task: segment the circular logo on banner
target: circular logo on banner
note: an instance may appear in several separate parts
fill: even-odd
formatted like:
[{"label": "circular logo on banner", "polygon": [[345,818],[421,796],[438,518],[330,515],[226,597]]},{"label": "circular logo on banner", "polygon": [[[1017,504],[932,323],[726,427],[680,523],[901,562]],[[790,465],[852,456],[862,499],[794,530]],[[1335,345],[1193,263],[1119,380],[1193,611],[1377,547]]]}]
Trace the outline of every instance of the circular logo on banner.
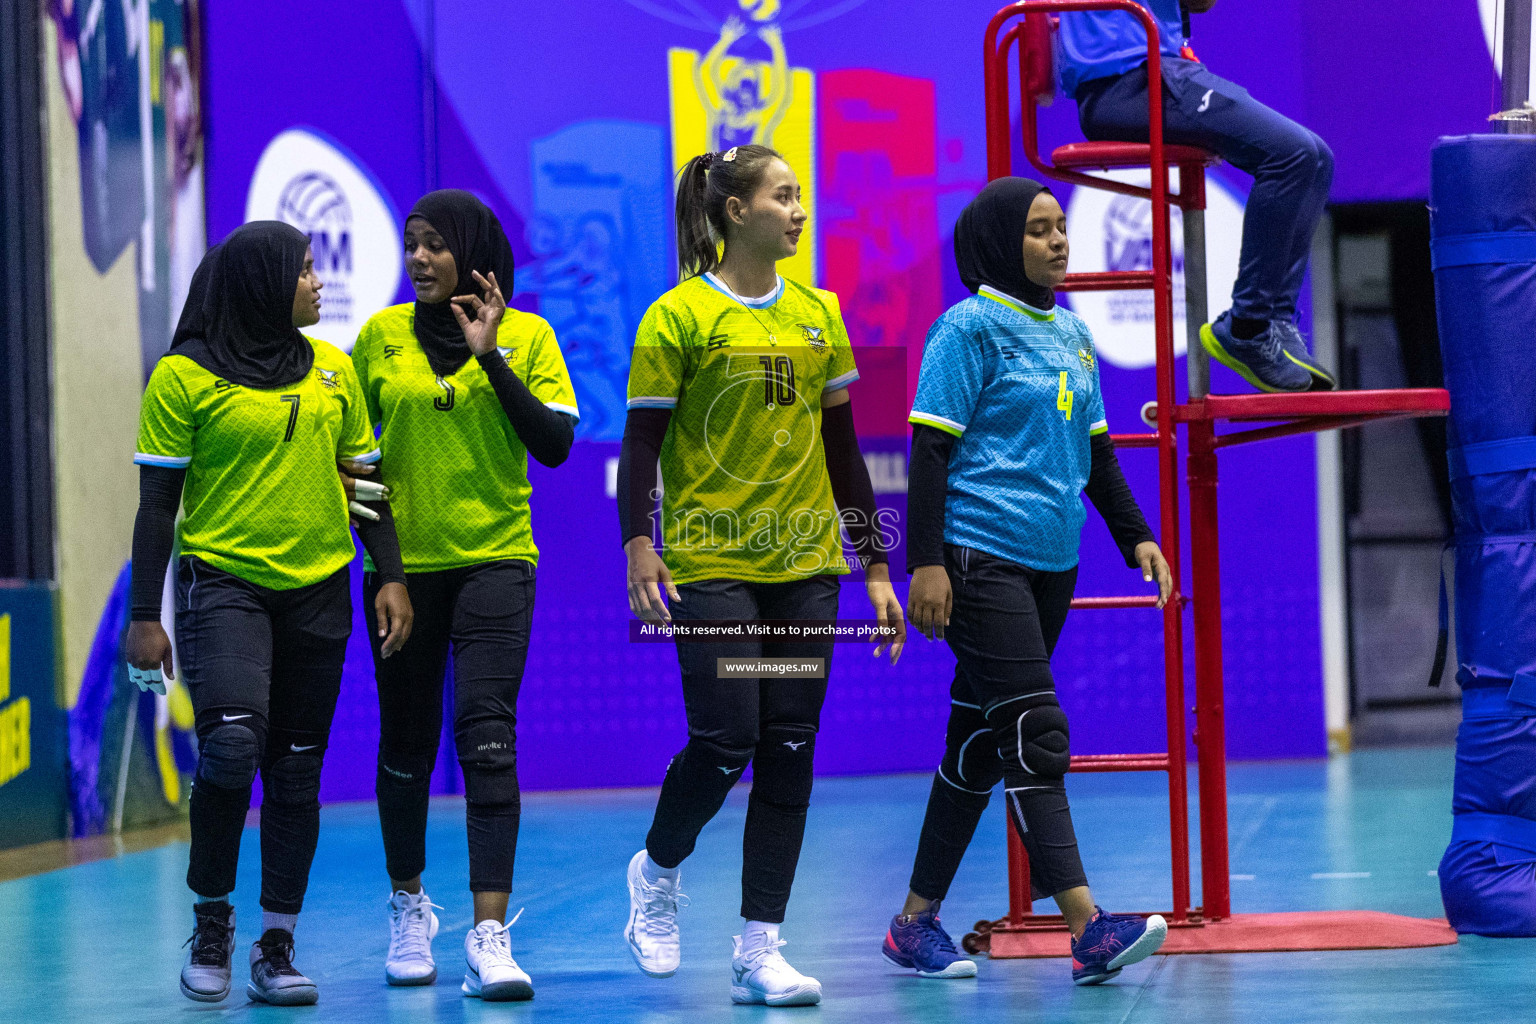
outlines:
[{"label": "circular logo on banner", "polygon": [[[1071,272],[1150,270],[1152,265],[1151,204],[1146,200],[1084,187],[1074,187],[1067,209]],[[1068,297],[1070,308],[1088,323],[1099,355],[1114,366],[1133,370],[1154,365],[1153,298],[1149,291],[1072,292]],[[1212,177],[1207,175],[1205,225],[1209,315],[1215,316],[1227,308],[1236,276],[1241,241],[1243,210],[1241,202]],[[1174,342],[1176,355],[1185,353],[1184,264],[1181,210],[1174,208],[1171,223],[1171,244],[1173,260]],[[1147,187],[1151,177],[1147,170],[1109,171],[1106,177]]]},{"label": "circular logo on banner", "polygon": [[245,215],[247,221],[273,219],[287,222],[309,235],[317,273],[323,284],[321,322],[306,332],[349,352],[366,318],[393,301],[400,281],[403,262],[400,229],[393,209],[365,169],[351,155],[322,135],[301,128],[282,131],[269,143],[258,162],[249,187]]}]

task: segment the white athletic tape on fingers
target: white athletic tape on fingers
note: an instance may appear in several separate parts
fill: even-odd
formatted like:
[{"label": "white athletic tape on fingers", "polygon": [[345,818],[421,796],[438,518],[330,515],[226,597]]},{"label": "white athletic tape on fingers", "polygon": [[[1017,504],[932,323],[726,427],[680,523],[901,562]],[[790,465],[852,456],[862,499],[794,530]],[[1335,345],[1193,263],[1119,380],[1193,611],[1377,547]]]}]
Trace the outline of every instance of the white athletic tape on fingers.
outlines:
[{"label": "white athletic tape on fingers", "polygon": [[355,485],[356,500],[361,501],[373,501],[386,500],[389,496],[389,491],[386,485],[375,481],[367,480],[356,480]]},{"label": "white athletic tape on fingers", "polygon": [[131,665],[128,666],[130,680],[137,685],[140,691],[153,691],[160,695],[165,695],[167,691],[163,679],[162,671],[158,668],[146,670],[141,670]]},{"label": "white athletic tape on fingers", "polygon": [[350,501],[348,506],[351,514],[372,521],[376,522],[380,520],[379,514],[356,501]]}]

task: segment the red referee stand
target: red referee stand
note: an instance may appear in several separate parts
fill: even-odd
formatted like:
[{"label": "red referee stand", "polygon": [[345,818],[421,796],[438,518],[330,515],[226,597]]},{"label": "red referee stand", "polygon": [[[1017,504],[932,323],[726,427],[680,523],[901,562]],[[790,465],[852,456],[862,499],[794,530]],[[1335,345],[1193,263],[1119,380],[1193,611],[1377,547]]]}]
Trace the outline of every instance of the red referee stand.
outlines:
[{"label": "red referee stand", "polygon": [[[1204,234],[1205,168],[1218,160],[1204,149],[1164,144],[1160,90],[1149,90],[1149,143],[1088,142],[1063,145],[1042,160],[1037,139],[1037,102],[1053,91],[1052,15],[1059,12],[1122,11],[1140,20],[1148,38],[1148,80],[1161,82],[1157,27],[1150,13],[1134,0],[1024,0],[999,10],[987,27],[984,43],[988,180],[1012,173],[1008,54],[1017,45],[1023,152],[1046,178],[1148,199],[1152,207],[1152,270],[1068,274],[1061,290],[1149,290],[1153,291],[1156,369],[1155,433],[1114,435],[1116,446],[1157,449],[1162,547],[1175,581],[1175,593],[1163,611],[1167,752],[1072,757],[1074,772],[1163,771],[1168,775],[1173,907],[1163,912],[1171,928],[1163,953],[1394,947],[1451,944],[1456,935],[1442,922],[1360,911],[1272,914],[1231,914],[1228,856],[1225,737],[1217,499],[1218,451],[1228,446],[1403,417],[1446,415],[1450,396],[1442,388],[1211,396],[1208,363],[1197,334],[1207,317]],[[1033,915],[1027,858],[1011,826],[1008,830],[1008,916],[979,924],[963,943],[970,952],[988,951],[992,957],[1060,956],[1069,952],[1059,915]],[[1201,904],[1192,903],[1182,634],[1184,606],[1192,608],[1196,772],[1201,859]],[[1184,402],[1176,394],[1169,209],[1174,204],[1181,208],[1184,234],[1188,383]],[[1190,527],[1189,592],[1181,590],[1179,424],[1184,424]],[[1153,608],[1153,597],[1077,598],[1073,608]],[[1152,171],[1149,188],[1087,174],[1085,169],[1144,168]],[[1178,167],[1179,191],[1170,194],[1168,167]],[[1246,426],[1217,432],[1220,421]]]}]

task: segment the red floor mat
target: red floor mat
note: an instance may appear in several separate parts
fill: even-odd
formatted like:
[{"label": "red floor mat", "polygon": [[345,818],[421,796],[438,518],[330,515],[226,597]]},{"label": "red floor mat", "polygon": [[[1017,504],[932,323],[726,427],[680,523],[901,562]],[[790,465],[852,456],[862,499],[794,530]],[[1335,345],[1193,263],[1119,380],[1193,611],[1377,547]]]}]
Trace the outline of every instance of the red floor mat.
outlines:
[{"label": "red floor mat", "polygon": [[[1172,928],[1160,954],[1260,952],[1321,950],[1413,948],[1456,944],[1457,936],[1444,919],[1422,919],[1372,911],[1321,911],[1288,913],[1240,914],[1201,926]],[[1016,932],[992,931],[988,936],[991,958],[1009,958],[1069,956],[1069,947],[1064,931],[1033,930]]]}]

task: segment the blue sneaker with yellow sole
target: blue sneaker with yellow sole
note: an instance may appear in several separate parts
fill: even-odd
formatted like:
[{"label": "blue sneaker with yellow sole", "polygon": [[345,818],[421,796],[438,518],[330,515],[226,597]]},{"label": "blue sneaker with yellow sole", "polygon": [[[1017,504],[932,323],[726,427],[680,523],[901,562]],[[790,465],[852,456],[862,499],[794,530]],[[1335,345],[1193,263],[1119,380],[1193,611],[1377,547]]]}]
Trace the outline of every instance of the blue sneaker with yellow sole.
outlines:
[{"label": "blue sneaker with yellow sole", "polygon": [[958,951],[951,938],[941,925],[935,904],[930,910],[910,916],[900,915],[893,917],[882,946],[882,954],[887,961],[898,967],[915,970],[921,978],[953,978],[976,977],[977,965]]},{"label": "blue sneaker with yellow sole", "polygon": [[1167,938],[1167,922],[1158,914],[1143,918],[1136,915],[1109,915],[1098,907],[1079,938],[1072,941],[1072,975],[1075,985],[1097,985],[1114,978],[1123,967],[1139,962],[1156,952]]},{"label": "blue sneaker with yellow sole", "polygon": [[1330,372],[1317,361],[1310,351],[1298,326],[1289,319],[1278,319],[1270,321],[1270,331],[1279,333],[1284,354],[1293,361],[1304,367],[1312,375],[1309,391],[1330,391],[1336,389],[1337,381]]},{"label": "blue sneaker with yellow sole", "polygon": [[1231,317],[1229,312],[1200,327],[1201,345],[1211,357],[1239,374],[1244,380],[1264,392],[1297,392],[1309,390],[1314,378],[1308,367],[1285,353],[1283,333],[1271,322],[1263,333],[1251,339],[1236,339],[1231,332]]}]

